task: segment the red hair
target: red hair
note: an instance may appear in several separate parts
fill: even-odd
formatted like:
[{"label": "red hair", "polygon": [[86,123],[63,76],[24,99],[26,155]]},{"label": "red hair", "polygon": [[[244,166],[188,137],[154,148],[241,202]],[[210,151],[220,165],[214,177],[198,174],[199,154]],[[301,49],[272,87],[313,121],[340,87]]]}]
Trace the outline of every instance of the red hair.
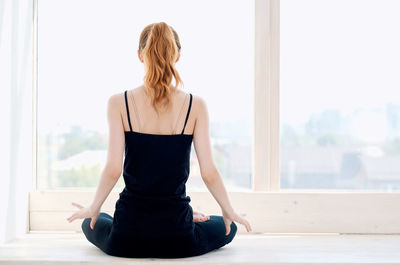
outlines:
[{"label": "red hair", "polygon": [[[174,65],[181,47],[178,36],[175,30],[164,22],[149,24],[143,30],[140,36],[139,48],[142,52],[146,73],[144,79],[144,84],[146,89],[151,97],[151,101],[157,112],[160,110],[163,105],[169,108],[171,103],[171,93],[177,90],[179,84],[184,85]],[[172,91],[170,87],[173,76],[176,81]],[[163,98],[166,98],[166,103],[162,104]]]}]

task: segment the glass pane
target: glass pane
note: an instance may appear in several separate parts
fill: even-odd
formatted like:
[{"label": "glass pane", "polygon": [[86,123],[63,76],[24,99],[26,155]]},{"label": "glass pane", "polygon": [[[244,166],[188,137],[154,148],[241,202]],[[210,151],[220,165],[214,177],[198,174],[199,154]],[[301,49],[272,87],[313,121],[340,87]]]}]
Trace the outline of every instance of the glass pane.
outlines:
[{"label": "glass pane", "polygon": [[310,0],[299,1],[281,0],[281,66],[280,93],[281,117],[280,131],[281,135],[281,189],[340,189],[384,191],[400,190],[400,99],[398,92],[400,85],[400,37],[399,33],[400,17],[400,1],[332,0],[326,1]]},{"label": "glass pane", "polygon": [[[228,190],[250,190],[252,183],[253,83],[254,1],[200,1],[196,3],[184,1],[90,1],[40,0],[38,6],[38,158],[37,176],[38,189],[61,189],[96,188],[105,162],[108,142],[108,126],[106,116],[106,106],[108,97],[143,84],[144,67],[137,57],[137,50],[140,34],[143,28],[150,23],[164,21],[173,26],[179,35],[182,46],[180,61],[176,65],[185,86],[183,90],[203,97],[208,104],[210,119],[210,131],[215,161]],[[195,151],[192,144],[190,176],[188,182],[188,190],[207,190],[201,178]],[[119,190],[124,184],[121,176],[116,186]]]}]

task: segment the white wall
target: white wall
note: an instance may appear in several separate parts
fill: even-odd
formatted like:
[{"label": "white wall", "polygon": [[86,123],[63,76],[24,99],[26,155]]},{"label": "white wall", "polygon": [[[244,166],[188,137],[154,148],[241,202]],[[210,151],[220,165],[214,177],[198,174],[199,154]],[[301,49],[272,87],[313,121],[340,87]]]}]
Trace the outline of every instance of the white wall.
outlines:
[{"label": "white wall", "polygon": [[0,243],[4,243],[27,231],[28,225],[28,193],[32,188],[32,172],[33,168],[32,143],[32,66],[33,0],[0,0],[0,125]]}]

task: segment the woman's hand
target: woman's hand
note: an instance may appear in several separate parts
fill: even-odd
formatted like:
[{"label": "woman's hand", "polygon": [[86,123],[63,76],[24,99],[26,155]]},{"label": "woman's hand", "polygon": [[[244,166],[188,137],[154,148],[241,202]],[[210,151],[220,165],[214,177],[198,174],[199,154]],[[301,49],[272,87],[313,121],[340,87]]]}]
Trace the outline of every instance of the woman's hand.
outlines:
[{"label": "woman's hand", "polygon": [[90,207],[84,207],[80,205],[77,203],[72,202],[72,206],[73,205],[80,209],[68,218],[67,219],[70,223],[76,219],[91,218],[92,218],[90,225],[91,229],[93,230],[98,217],[100,212],[100,209],[93,209]]},{"label": "woman's hand", "polygon": [[210,217],[203,214],[199,212],[193,211],[193,221],[196,222],[200,222],[209,220]]},{"label": "woman's hand", "polygon": [[[224,235],[228,235],[230,232],[230,228],[232,221],[234,221],[243,225],[246,227],[247,232],[249,232],[251,231],[251,227],[248,221],[234,212],[230,213],[223,211],[222,210],[224,222],[226,227],[226,234]],[[246,216],[246,214],[241,214],[242,216]]]}]

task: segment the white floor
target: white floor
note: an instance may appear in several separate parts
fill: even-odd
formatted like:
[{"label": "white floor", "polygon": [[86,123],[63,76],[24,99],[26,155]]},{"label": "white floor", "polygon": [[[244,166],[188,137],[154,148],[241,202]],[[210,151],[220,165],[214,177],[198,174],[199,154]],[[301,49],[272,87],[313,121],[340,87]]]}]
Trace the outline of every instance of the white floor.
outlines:
[{"label": "white floor", "polygon": [[200,256],[180,259],[156,259],[152,258],[142,259],[133,259],[112,257],[105,254],[85,239],[83,234],[29,234],[12,242],[0,246],[0,264],[58,264],[175,264],[281,264],[290,265],[297,264],[400,264],[400,235],[346,235],[324,234],[311,235],[289,234],[237,235],[231,243],[221,248]]}]

